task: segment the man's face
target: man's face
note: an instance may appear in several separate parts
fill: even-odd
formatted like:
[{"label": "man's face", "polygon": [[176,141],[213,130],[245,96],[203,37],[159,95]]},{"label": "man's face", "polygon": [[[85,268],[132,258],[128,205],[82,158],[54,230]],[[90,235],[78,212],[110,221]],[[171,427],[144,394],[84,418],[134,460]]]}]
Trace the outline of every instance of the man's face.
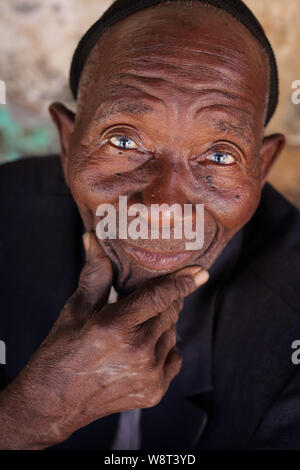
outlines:
[{"label": "man's face", "polygon": [[[87,230],[95,230],[100,218],[95,215],[99,204],[110,203],[118,210],[119,196],[128,196],[128,205],[141,203],[148,207],[154,204],[205,204],[204,245],[201,250],[185,251],[185,240],[99,240],[113,263],[116,288],[123,293],[131,290],[147,279],[190,265],[199,265],[208,269],[232,236],[251,218],[259,203],[262,184],[261,147],[268,92],[268,69],[267,60],[259,44],[245,28],[226,14],[210,7],[179,8],[174,5],[162,5],[139,12],[120,22],[102,37],[92,53],[84,71],[80,86],[79,107],[74,127],[68,136],[63,124],[59,126],[63,142],[67,140],[67,150],[62,152],[65,175]],[[269,160],[272,152],[267,151]]]}]

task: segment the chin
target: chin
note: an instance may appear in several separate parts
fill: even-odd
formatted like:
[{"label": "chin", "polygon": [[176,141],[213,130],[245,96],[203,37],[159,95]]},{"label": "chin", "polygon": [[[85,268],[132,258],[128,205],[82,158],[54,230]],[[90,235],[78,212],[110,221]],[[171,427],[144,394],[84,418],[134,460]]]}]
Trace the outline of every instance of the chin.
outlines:
[{"label": "chin", "polygon": [[228,240],[223,237],[216,237],[206,250],[197,251],[186,253],[186,258],[176,255],[162,257],[160,254],[156,259],[157,253],[153,257],[148,258],[148,253],[131,254],[127,252],[127,246],[124,250],[120,243],[112,243],[106,240],[99,242],[112,262],[114,275],[114,287],[120,296],[124,296],[141,287],[149,280],[170,274],[188,266],[199,266],[207,270],[212,266],[228,242]]}]

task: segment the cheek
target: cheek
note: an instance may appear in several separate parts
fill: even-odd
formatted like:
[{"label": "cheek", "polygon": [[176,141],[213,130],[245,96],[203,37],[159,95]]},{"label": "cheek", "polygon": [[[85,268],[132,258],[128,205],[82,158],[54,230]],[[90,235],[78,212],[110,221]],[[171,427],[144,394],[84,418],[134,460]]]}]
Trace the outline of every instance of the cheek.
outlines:
[{"label": "cheek", "polygon": [[86,227],[90,229],[95,228],[97,221],[96,212],[99,205],[104,204],[112,204],[117,208],[120,195],[130,194],[134,188],[135,190],[144,184],[149,172],[143,175],[137,170],[136,175],[132,172],[117,172],[119,168],[114,168],[109,174],[106,167],[104,173],[102,163],[89,158],[79,164],[79,158],[70,163],[68,170],[68,178],[70,182],[69,186]]},{"label": "cheek", "polygon": [[247,223],[251,218],[256,210],[260,200],[260,190],[259,186],[250,184],[245,186],[237,191],[233,191],[232,195],[220,193],[220,199],[216,203],[216,209],[219,214],[219,218],[222,222],[222,224],[228,231],[237,231]]},{"label": "cheek", "polygon": [[205,185],[206,200],[205,204],[208,210],[212,212],[226,230],[233,233],[237,231],[242,227],[250,220],[257,208],[260,200],[261,193],[260,178],[243,174],[240,171],[238,174],[209,176],[204,179]]}]

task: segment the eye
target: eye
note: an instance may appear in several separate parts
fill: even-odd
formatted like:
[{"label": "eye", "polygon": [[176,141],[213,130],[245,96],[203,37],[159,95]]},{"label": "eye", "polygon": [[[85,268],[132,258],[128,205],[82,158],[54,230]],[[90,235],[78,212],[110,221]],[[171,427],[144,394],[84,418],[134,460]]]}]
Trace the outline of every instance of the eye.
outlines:
[{"label": "eye", "polygon": [[218,164],[224,165],[228,165],[233,163],[237,161],[236,160],[231,154],[226,152],[219,151],[211,154],[207,157],[209,160],[214,162]]},{"label": "eye", "polygon": [[125,136],[117,136],[109,139],[109,143],[110,141],[114,146],[127,150],[132,149],[136,149],[137,147],[136,143],[131,139]]}]

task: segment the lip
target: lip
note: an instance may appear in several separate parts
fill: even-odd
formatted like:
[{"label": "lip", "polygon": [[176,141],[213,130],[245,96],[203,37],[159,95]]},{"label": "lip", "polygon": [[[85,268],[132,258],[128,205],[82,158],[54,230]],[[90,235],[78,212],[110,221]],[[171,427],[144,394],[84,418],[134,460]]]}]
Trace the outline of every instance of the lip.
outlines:
[{"label": "lip", "polygon": [[143,266],[148,269],[156,271],[167,271],[174,268],[179,267],[184,264],[187,260],[191,258],[194,252],[189,251],[187,252],[178,252],[170,253],[156,251],[152,251],[146,250],[136,246],[123,242],[122,247],[123,251],[132,258],[139,264]]}]

